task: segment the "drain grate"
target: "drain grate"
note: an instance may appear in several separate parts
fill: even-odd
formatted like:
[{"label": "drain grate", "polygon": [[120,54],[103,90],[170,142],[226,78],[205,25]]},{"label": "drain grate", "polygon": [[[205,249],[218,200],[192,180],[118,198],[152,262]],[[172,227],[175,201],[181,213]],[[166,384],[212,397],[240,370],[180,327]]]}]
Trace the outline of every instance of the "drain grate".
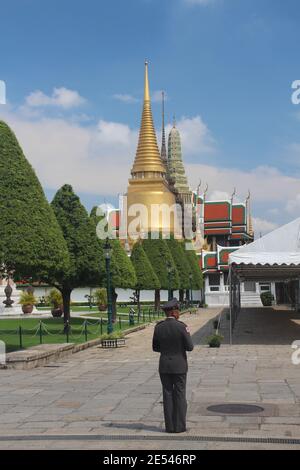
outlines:
[{"label": "drain grate", "polygon": [[94,435],[32,435],[4,436],[0,436],[0,442],[11,441],[90,441],[178,441],[201,442],[219,442],[224,443],[228,442],[235,443],[253,443],[272,444],[295,445],[300,445],[300,439],[296,438],[249,437],[211,436],[188,435],[184,436],[174,435],[171,436],[167,435],[125,435],[111,434],[113,435]]},{"label": "drain grate", "polygon": [[208,411],[220,414],[230,415],[249,414],[260,413],[264,411],[264,408],[260,406],[255,405],[243,404],[232,404],[228,403],[230,404],[224,404],[212,405],[208,407],[207,408]]}]

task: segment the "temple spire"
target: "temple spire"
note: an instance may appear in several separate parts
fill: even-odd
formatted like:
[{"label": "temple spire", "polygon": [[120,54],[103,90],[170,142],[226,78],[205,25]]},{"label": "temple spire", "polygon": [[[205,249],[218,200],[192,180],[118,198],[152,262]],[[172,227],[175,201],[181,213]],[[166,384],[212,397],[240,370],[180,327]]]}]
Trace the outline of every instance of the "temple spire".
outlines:
[{"label": "temple spire", "polygon": [[152,176],[163,178],[166,172],[166,169],[161,159],[157,143],[156,135],[153,122],[151,107],[148,74],[148,61],[145,61],[144,96],[143,109],[140,129],[138,145],[135,159],[131,173],[133,177],[144,177],[146,172],[152,173]]},{"label": "temple spire", "polygon": [[165,118],[164,105],[164,101],[165,95],[163,90],[162,93],[162,139],[161,152],[161,156],[162,160],[166,167],[167,169],[167,153],[166,146],[165,127]]},{"label": "temple spire", "polygon": [[144,87],[144,102],[146,101],[150,101],[149,83],[148,74],[148,62],[149,61],[145,60],[145,70]]}]

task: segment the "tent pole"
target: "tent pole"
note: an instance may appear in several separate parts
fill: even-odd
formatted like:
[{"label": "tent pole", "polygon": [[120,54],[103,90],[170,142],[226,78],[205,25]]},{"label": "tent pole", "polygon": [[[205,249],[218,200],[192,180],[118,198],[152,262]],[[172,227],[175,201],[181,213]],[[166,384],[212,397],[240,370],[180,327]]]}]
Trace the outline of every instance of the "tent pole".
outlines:
[{"label": "tent pole", "polygon": [[230,278],[229,287],[229,294],[230,312],[230,333],[229,331],[230,337],[230,345],[232,345],[232,267],[230,264],[229,271],[229,280]]}]

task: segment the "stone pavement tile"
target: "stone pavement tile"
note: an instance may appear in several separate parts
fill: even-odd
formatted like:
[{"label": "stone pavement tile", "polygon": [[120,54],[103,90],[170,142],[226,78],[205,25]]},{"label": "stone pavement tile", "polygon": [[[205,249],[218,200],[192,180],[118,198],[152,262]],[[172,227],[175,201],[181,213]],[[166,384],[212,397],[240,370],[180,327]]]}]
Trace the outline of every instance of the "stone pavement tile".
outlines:
[{"label": "stone pavement tile", "polygon": [[0,426],[3,426],[4,424],[11,423],[21,423],[31,417],[31,413],[27,413],[25,412],[23,413],[14,413],[16,414],[8,413],[2,413],[0,416]]},{"label": "stone pavement tile", "polygon": [[262,423],[262,417],[254,416],[226,416],[225,421],[226,423],[233,424],[256,424],[258,425]]},{"label": "stone pavement tile", "polygon": [[263,419],[263,423],[266,424],[292,424],[299,425],[299,430],[300,428],[300,416],[278,416],[274,417],[264,417]]},{"label": "stone pavement tile", "polygon": [[287,404],[279,403],[277,406],[277,410],[278,416],[300,416],[300,408],[299,406],[295,406],[295,404]]},{"label": "stone pavement tile", "polygon": [[266,403],[283,404],[295,404],[295,399],[291,397],[292,398],[279,398],[271,396],[265,397],[267,396],[263,396],[261,400],[262,403]]},{"label": "stone pavement tile", "polygon": [[208,422],[212,422],[217,423],[222,422],[226,419],[222,416],[216,416],[210,415],[206,416],[196,415],[188,415],[187,417],[187,421],[191,423],[202,423],[204,424]]},{"label": "stone pavement tile", "polygon": [[265,431],[271,433],[274,437],[278,436],[289,437],[300,437],[300,427],[299,425],[285,424],[281,424],[275,423],[277,424],[262,424],[260,430],[264,432]]},{"label": "stone pavement tile", "polygon": [[52,422],[48,420],[46,421],[25,422],[20,425],[18,429],[23,430],[24,433],[26,433],[25,429],[26,430],[30,431],[31,430],[36,430],[39,432],[44,432],[41,430],[45,429],[44,430],[51,428],[60,428],[61,431],[64,426],[65,426],[65,423],[56,421]]}]

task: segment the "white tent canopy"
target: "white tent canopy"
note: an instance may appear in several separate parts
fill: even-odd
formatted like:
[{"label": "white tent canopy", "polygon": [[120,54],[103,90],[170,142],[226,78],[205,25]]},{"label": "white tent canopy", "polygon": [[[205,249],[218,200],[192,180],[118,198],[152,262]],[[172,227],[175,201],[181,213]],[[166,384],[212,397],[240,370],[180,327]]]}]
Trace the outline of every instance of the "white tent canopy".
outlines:
[{"label": "white tent canopy", "polygon": [[245,245],[233,253],[229,257],[229,264],[238,276],[240,280],[277,280],[300,279],[300,218],[297,219],[277,229],[248,245]]}]

